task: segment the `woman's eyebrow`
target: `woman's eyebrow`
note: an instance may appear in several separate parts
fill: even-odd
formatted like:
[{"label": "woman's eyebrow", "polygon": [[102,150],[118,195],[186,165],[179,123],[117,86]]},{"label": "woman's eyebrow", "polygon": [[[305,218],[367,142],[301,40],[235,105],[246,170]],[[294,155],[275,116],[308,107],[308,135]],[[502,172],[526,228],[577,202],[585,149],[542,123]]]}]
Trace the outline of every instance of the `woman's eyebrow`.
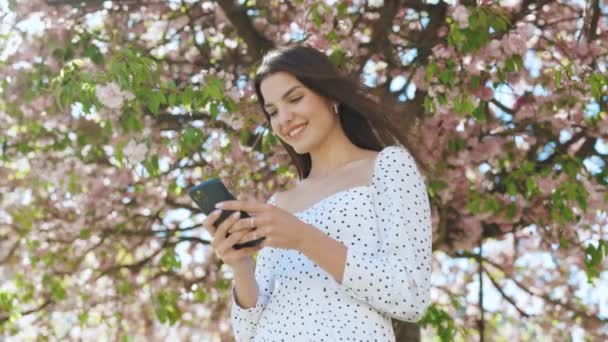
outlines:
[{"label": "woman's eyebrow", "polygon": [[[287,97],[293,91],[297,88],[301,86],[298,85],[296,85],[292,87],[283,94],[281,98],[283,99]],[[269,103],[266,103],[264,106],[265,108],[271,105],[273,105]]]}]

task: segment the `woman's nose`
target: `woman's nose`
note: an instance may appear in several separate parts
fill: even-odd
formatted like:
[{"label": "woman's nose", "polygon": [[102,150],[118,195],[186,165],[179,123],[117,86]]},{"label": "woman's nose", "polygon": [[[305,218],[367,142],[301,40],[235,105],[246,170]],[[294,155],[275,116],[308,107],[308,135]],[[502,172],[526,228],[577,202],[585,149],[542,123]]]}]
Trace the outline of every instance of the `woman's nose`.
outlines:
[{"label": "woman's nose", "polygon": [[277,115],[278,115],[279,123],[283,126],[288,123],[292,121],[293,121],[293,114],[288,110],[277,110],[276,116]]}]

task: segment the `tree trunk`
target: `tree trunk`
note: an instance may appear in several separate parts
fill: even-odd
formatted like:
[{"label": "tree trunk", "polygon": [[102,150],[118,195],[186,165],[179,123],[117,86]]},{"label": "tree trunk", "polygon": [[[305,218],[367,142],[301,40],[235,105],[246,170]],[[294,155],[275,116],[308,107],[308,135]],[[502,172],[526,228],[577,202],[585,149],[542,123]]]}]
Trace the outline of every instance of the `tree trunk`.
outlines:
[{"label": "tree trunk", "polygon": [[392,321],[394,332],[395,332],[396,342],[420,342],[420,329],[417,323],[413,323],[400,321],[392,319]]}]

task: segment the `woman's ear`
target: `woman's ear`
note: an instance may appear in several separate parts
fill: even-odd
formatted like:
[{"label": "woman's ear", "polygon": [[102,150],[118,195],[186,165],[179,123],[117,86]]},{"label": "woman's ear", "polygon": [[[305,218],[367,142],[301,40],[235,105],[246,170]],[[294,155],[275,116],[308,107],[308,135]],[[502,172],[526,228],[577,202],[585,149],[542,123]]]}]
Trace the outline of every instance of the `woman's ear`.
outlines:
[{"label": "woman's ear", "polygon": [[339,113],[339,103],[334,103],[333,106],[333,110],[335,115],[338,115]]}]

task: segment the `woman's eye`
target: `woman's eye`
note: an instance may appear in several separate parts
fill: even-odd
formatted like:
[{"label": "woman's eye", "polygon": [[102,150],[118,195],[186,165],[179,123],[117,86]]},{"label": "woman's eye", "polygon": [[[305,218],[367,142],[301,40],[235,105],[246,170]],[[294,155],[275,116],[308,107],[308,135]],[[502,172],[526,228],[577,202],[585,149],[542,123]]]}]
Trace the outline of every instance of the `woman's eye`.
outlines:
[{"label": "woman's eye", "polygon": [[[299,101],[299,100],[303,98],[303,96],[300,97],[296,98],[295,98],[289,101],[292,103],[295,103]],[[276,113],[274,112],[270,112],[272,113],[268,113],[269,117],[273,117]]]}]

